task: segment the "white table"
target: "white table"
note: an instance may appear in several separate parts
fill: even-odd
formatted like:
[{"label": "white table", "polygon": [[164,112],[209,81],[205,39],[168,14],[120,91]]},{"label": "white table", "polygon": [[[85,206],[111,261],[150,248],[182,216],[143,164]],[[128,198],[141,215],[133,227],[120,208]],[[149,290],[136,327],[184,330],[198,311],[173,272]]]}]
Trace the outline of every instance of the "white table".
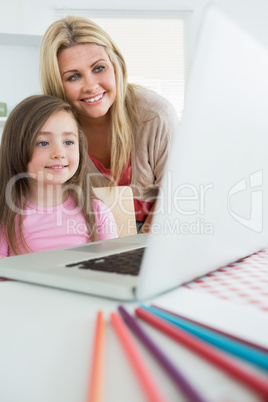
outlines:
[{"label": "white table", "polygon": [[[112,300],[61,290],[11,281],[0,282],[0,315],[1,319],[0,342],[0,401],[6,402],[85,402],[90,375],[94,330],[97,311],[103,310],[106,321],[105,378],[105,402],[130,402],[145,401],[144,396],[110,323],[110,313],[117,310],[119,302]],[[211,365],[142,322],[144,328],[187,377],[212,402],[227,400],[247,402],[257,402],[258,397]],[[169,379],[148,354],[140,344],[139,346],[157,379],[167,394],[170,401],[184,400]],[[172,293],[180,301],[185,301],[182,287]],[[128,311],[132,312],[137,304],[133,302],[123,304]],[[166,295],[157,300],[166,300]]]}]

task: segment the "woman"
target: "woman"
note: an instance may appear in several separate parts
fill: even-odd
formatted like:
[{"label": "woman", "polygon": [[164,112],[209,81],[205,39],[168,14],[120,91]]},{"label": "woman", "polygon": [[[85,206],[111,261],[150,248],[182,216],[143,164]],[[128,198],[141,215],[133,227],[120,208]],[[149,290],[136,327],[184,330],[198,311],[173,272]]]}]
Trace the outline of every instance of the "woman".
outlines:
[{"label": "woman", "polygon": [[88,152],[90,157],[91,179],[93,187],[116,185],[130,185],[133,191],[137,225],[139,233],[149,232],[156,199],[166,160],[171,137],[175,133],[178,123],[176,113],[172,105],[164,98],[152,91],[127,82],[127,69],[122,55],[110,37],[95,23],[85,18],[72,16],[68,16],[53,23],[47,30],[43,38],[41,46],[40,69],[41,82],[44,93],[57,96],[67,101],[72,105],[80,125],[88,141]]}]

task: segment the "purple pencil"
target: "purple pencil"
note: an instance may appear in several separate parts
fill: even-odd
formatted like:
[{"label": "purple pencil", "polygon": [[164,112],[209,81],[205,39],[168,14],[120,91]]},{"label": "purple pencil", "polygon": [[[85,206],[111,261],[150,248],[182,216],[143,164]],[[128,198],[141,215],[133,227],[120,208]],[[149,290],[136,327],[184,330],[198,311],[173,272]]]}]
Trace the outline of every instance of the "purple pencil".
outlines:
[{"label": "purple pencil", "polygon": [[184,376],[180,372],[151,339],[133,317],[127,312],[123,306],[119,306],[118,309],[123,318],[127,324],[153,356],[163,368],[175,383],[178,388],[182,391],[189,401],[194,402],[205,402],[202,396],[198,393]]}]

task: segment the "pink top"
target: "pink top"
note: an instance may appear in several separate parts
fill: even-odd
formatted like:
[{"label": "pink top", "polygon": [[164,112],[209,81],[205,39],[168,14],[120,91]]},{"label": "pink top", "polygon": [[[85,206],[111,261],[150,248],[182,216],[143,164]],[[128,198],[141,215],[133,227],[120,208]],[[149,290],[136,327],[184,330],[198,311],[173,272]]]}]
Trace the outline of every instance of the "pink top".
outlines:
[{"label": "pink top", "polygon": [[[26,208],[24,212],[24,235],[27,244],[33,252],[56,248],[66,247],[84,244],[90,242],[89,233],[88,228],[82,213],[70,196],[63,204],[53,207],[41,207],[27,202]],[[104,240],[117,237],[117,230],[114,218],[110,210],[102,201],[94,199],[93,204],[96,222],[98,238],[100,240]],[[0,258],[14,255],[11,251],[6,240],[6,236],[2,234],[0,240]]]}]

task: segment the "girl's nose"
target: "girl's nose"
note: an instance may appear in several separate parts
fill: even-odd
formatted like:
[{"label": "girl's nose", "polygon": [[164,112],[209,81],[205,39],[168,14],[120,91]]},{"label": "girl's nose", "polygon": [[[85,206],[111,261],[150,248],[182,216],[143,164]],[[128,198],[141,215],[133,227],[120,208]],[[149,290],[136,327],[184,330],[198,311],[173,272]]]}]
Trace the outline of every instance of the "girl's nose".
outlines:
[{"label": "girl's nose", "polygon": [[61,159],[65,157],[65,155],[63,147],[60,145],[56,145],[58,146],[54,146],[52,151],[51,156],[54,159]]}]

